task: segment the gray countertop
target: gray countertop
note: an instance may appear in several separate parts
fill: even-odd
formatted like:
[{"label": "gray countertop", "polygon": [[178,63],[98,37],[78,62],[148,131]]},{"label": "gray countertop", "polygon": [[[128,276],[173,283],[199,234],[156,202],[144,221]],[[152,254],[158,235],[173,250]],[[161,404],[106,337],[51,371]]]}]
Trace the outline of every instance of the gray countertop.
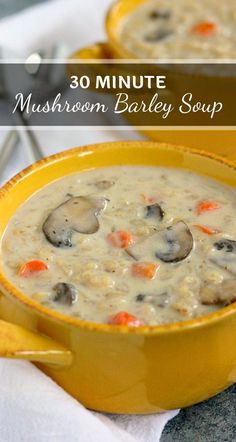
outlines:
[{"label": "gray countertop", "polygon": [[[168,423],[162,435],[161,442],[236,442],[236,385],[224,392],[209,400],[192,407],[182,410],[179,415]],[[36,4],[47,0],[0,0],[0,18],[21,10],[26,6]]]},{"label": "gray countertop", "polygon": [[232,442],[236,441],[236,421],[235,417],[236,403],[236,383],[235,385],[211,399],[194,406],[181,410],[178,416],[168,423],[162,435],[161,442]]}]

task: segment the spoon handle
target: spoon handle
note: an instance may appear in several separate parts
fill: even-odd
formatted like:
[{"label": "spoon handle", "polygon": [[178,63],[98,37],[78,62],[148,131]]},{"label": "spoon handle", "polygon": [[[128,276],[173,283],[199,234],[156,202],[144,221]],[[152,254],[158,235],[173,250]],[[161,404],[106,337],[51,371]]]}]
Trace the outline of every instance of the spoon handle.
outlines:
[{"label": "spoon handle", "polygon": [[7,135],[6,135],[0,151],[0,177],[1,177],[10,158],[17,143],[18,139],[17,131],[15,129],[11,129],[13,130],[8,131]]},{"label": "spoon handle", "polygon": [[32,130],[28,127],[27,122],[22,113],[18,112],[17,115],[17,119],[21,128],[17,130],[18,134],[19,137],[23,145],[24,151],[26,156],[27,162],[31,164],[37,161],[43,157],[44,155],[40,147],[36,137]]}]

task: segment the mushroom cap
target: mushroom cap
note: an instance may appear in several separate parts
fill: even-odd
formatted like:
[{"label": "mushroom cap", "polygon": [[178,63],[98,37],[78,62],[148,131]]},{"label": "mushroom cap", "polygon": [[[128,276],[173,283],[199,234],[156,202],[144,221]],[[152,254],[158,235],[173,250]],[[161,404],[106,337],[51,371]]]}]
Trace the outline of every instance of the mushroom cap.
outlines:
[{"label": "mushroom cap", "polygon": [[71,305],[77,301],[77,291],[74,285],[73,285],[69,283],[62,282],[58,282],[53,288],[54,294],[53,301],[59,303],[63,305]]},{"label": "mushroom cap", "polygon": [[236,301],[236,279],[227,279],[229,280],[224,280],[220,283],[216,284],[210,284],[203,286],[200,290],[200,297],[202,304],[207,305],[222,305],[220,304],[226,305],[230,304]]},{"label": "mushroom cap", "polygon": [[106,208],[107,201],[104,197],[84,196],[79,196],[77,197],[72,197],[54,209],[43,224],[42,230],[47,240],[56,247],[71,247],[72,245],[71,238],[74,231],[85,234],[94,234],[99,228],[99,224],[97,216],[100,212]]},{"label": "mushroom cap", "polygon": [[161,206],[157,203],[150,205],[148,205],[145,207],[146,211],[145,218],[153,218],[157,220],[158,221],[162,221],[164,217],[165,213]]},{"label": "mushroom cap", "polygon": [[233,274],[236,275],[236,241],[234,240],[229,239],[225,238],[222,238],[222,239],[214,243],[212,250],[210,252],[209,257],[210,261],[211,261],[220,267],[223,268]]},{"label": "mushroom cap", "polygon": [[177,221],[177,222],[163,230],[157,232],[141,242],[135,245],[129,249],[131,256],[138,260],[140,259],[145,260],[152,260],[156,258],[167,263],[175,263],[183,260],[191,253],[193,246],[193,237],[186,223],[182,221]]},{"label": "mushroom cap", "polygon": [[153,43],[158,42],[164,40],[168,38],[174,34],[174,32],[172,29],[168,28],[161,27],[158,29],[153,30],[147,34],[146,35],[144,38],[146,42]]},{"label": "mushroom cap", "polygon": [[96,181],[98,182],[94,183],[96,187],[100,190],[106,190],[113,186],[115,183],[115,181],[109,180],[102,180],[100,181]]}]

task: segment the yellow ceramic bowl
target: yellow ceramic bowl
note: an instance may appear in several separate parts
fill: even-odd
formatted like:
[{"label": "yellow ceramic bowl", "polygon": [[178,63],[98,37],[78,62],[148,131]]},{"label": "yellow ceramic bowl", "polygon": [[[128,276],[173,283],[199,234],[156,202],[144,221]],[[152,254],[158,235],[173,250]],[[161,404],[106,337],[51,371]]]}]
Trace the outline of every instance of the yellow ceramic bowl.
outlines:
[{"label": "yellow ceramic bowl", "polygon": [[[180,323],[160,326],[133,328],[91,323],[63,315],[36,303],[14,287],[4,274],[2,260],[0,260],[0,285],[2,293],[0,297],[0,356],[32,360],[68,392],[89,408],[114,413],[153,413],[178,407],[185,407],[208,398],[224,389],[236,380],[236,303],[207,316]],[[88,169],[122,164],[131,165],[158,165],[189,169],[236,187],[236,169],[231,163],[205,153],[185,148],[151,142],[130,142],[104,143],[103,144],[70,150],[48,158],[39,162],[17,175],[0,190],[0,237],[2,237],[11,217],[20,205],[36,191],[50,182],[65,175]]]},{"label": "yellow ceramic bowl", "polygon": [[[72,55],[72,59],[79,59],[86,60],[90,59],[99,60],[105,60],[114,58],[119,59],[136,59],[135,55],[127,50],[121,43],[119,33],[120,25],[126,16],[131,13],[140,5],[149,0],[118,0],[112,4],[107,14],[105,23],[108,41],[104,43],[95,43],[89,47],[81,49]],[[160,130],[147,131],[142,131],[146,136],[152,139],[163,142],[185,145],[196,148],[200,148],[227,157],[234,157],[236,160],[236,130],[230,130],[202,130]],[[194,96],[198,96],[198,91],[190,88]],[[219,85],[218,89],[222,88],[222,85]]]}]

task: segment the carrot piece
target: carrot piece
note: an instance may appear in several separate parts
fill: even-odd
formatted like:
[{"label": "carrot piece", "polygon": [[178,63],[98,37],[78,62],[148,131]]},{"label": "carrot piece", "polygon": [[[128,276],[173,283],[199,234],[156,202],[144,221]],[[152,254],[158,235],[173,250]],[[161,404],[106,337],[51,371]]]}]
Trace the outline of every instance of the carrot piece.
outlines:
[{"label": "carrot piece", "polygon": [[137,327],[145,324],[141,321],[135,316],[124,311],[121,311],[111,317],[109,323],[113,325],[123,325]]},{"label": "carrot piece", "polygon": [[221,232],[220,230],[215,228],[203,225],[194,225],[194,227],[195,227],[200,231],[206,234],[211,235],[217,234]]},{"label": "carrot piece", "polygon": [[107,238],[109,242],[110,242],[112,246],[120,248],[127,248],[133,245],[135,241],[133,236],[130,232],[126,231],[115,231],[117,232],[112,232],[107,235]]},{"label": "carrot piece", "polygon": [[137,277],[149,279],[154,279],[156,275],[156,273],[160,266],[159,264],[156,264],[152,262],[137,262],[139,263],[134,263],[132,266],[132,274]]},{"label": "carrot piece", "polygon": [[202,201],[198,203],[196,207],[197,215],[200,215],[206,212],[218,209],[220,208],[220,206],[217,202],[213,201],[209,201],[205,200],[207,201]]},{"label": "carrot piece", "polygon": [[26,277],[26,278],[29,277],[34,274],[43,271],[48,270],[49,266],[45,263],[43,261],[37,260],[32,260],[21,265],[18,272],[19,276]]},{"label": "carrot piece", "polygon": [[191,30],[191,33],[206,37],[214,34],[216,30],[216,24],[212,22],[204,21],[193,26]]}]

